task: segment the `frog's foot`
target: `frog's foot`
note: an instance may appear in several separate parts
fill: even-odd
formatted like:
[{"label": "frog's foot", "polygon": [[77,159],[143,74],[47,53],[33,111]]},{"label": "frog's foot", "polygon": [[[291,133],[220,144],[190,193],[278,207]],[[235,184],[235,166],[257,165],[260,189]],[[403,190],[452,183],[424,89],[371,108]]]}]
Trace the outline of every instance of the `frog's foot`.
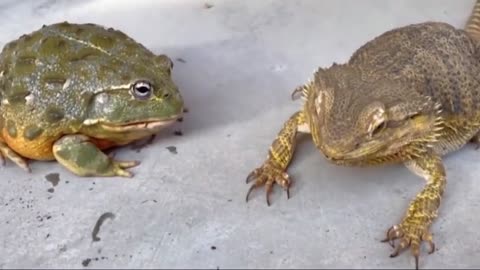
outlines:
[{"label": "frog's foot", "polygon": [[289,175],[285,171],[281,169],[277,166],[271,161],[267,160],[261,167],[257,168],[250,173],[247,178],[245,182],[249,183],[255,179],[255,182],[250,188],[247,193],[246,197],[246,201],[248,202],[249,196],[252,191],[256,188],[263,186],[265,186],[266,192],[266,201],[268,206],[270,206],[270,201],[269,197],[273,187],[273,184],[276,183],[282,187],[286,191],[287,195],[287,199],[290,197],[289,192],[290,182]]},{"label": "frog's foot", "polygon": [[[428,254],[432,254],[435,250],[435,245],[433,241],[433,236],[429,231],[426,224],[422,224],[421,219],[417,219],[413,218],[404,220],[401,224],[395,225],[389,228],[387,232],[386,238],[381,241],[384,242],[389,242],[391,246],[395,248],[394,251],[389,257],[395,257],[404,249],[410,247],[413,257],[414,255],[415,261],[416,269],[418,269],[418,262],[419,258],[420,248],[422,241],[426,241],[429,245],[430,249]],[[395,247],[395,240],[399,240],[399,244]]]},{"label": "frog's foot", "polygon": [[96,145],[89,141],[88,137],[81,135],[69,135],[63,137],[54,144],[53,149],[54,156],[58,162],[74,173],[80,176],[101,176],[105,177],[110,176],[133,177],[133,173],[126,170],[141,164],[137,161],[122,161],[116,160],[102,152]]},{"label": "frog's foot", "polygon": [[3,166],[6,163],[5,158],[9,159],[20,167],[28,172],[32,172],[26,160],[13,151],[7,144],[1,141],[0,142],[0,160]]}]

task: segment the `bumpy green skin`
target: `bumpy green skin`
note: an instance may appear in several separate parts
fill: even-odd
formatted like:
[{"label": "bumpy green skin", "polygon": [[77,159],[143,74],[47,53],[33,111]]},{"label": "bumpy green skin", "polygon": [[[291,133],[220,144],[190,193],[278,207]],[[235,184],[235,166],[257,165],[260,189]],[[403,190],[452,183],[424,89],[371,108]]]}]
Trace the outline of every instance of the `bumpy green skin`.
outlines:
[{"label": "bumpy green skin", "polygon": [[[166,55],[156,55],[120,31],[92,24],[72,24],[65,22],[45,26],[38,30],[7,43],[0,55],[0,125],[1,129],[0,138],[15,152],[21,156],[32,159],[45,160],[54,159],[53,144],[63,136],[71,134],[82,134],[90,138],[101,149],[115,145],[122,145],[155,133],[165,125],[156,125],[151,128],[133,128],[123,129],[118,127],[140,123],[164,121],[166,125],[182,115],[183,105],[182,96],[171,78],[172,62]],[[152,95],[147,99],[140,99],[133,94],[132,85],[141,80],[147,82],[152,86]],[[8,157],[7,150],[3,147],[3,155]]]}]

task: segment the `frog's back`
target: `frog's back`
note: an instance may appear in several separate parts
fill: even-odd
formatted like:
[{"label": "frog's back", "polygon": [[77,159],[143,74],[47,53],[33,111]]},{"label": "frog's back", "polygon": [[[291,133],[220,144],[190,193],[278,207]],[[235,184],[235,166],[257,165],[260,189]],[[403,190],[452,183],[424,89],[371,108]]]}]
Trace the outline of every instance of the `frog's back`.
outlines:
[{"label": "frog's back", "polygon": [[[138,43],[120,31],[92,24],[70,24],[65,22],[46,26],[7,44],[1,54],[0,68],[3,72],[4,84],[2,95],[11,103],[17,101],[24,104],[25,96],[30,95],[34,98],[40,98],[34,101],[37,106],[43,101],[47,104],[63,104],[75,106],[80,100],[80,93],[94,92],[98,89],[105,88],[113,82],[128,81],[130,63],[143,63],[145,68],[154,66],[152,59],[154,55],[142,45]],[[62,97],[66,100],[49,100]],[[73,99],[71,104],[69,98]]]}]

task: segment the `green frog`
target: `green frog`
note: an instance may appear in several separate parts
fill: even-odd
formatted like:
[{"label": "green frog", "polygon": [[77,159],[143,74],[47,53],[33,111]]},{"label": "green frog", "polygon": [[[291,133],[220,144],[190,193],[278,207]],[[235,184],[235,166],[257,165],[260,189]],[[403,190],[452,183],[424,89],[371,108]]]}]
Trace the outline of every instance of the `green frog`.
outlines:
[{"label": "green frog", "polygon": [[29,34],[24,35],[6,44],[0,55],[0,156],[5,163],[5,157],[30,172],[27,160],[56,160],[71,172],[81,176],[113,176],[132,177],[133,175],[128,169],[138,165],[139,161],[119,161],[104,153],[106,149],[127,144],[151,136],[182,117],[184,104],[182,96],[171,77],[173,63],[169,57],[163,54],[157,55],[121,31],[91,23],[77,24],[63,22],[45,26]]}]

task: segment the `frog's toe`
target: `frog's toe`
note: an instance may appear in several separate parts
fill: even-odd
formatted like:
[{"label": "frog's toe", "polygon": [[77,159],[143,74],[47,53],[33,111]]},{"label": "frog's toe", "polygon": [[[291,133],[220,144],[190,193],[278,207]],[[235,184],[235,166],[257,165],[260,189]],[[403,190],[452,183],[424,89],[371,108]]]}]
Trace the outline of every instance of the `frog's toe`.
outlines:
[{"label": "frog's toe", "polygon": [[115,161],[121,168],[126,169],[135,167],[139,165],[140,163],[140,161]]},{"label": "frog's toe", "polygon": [[134,176],[134,174],[126,169],[132,168],[139,165],[141,163],[138,161],[112,161],[113,165],[113,167],[112,174],[116,176],[125,177],[130,178]]},{"label": "frog's toe", "polygon": [[31,170],[26,159],[23,158],[12,150],[6,143],[2,142],[0,142],[0,161],[2,165],[6,165],[6,159],[8,159],[13,162],[18,166],[26,171],[30,173],[32,171]]}]

